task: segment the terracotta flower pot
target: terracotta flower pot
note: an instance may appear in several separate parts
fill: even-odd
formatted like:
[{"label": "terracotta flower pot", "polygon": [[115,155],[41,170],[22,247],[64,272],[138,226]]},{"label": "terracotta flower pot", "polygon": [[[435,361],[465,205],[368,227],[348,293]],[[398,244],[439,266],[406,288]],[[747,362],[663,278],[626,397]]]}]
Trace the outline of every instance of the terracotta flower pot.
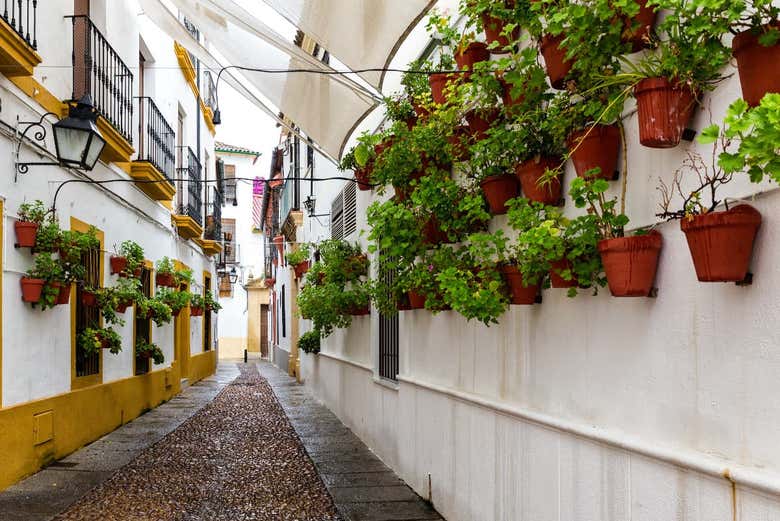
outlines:
[{"label": "terracotta flower pot", "polygon": [[90,291],[84,290],[79,291],[79,298],[82,305],[86,307],[97,307],[98,303],[96,294]]},{"label": "terracotta flower pot", "polygon": [[459,52],[456,51],[455,58],[458,68],[462,70],[473,70],[474,64],[487,61],[490,59],[490,52],[487,48],[486,44],[482,42],[471,42],[466,48]]},{"label": "terracotta flower pot", "polygon": [[616,125],[596,125],[573,133],[568,137],[567,144],[577,175],[584,178],[587,172],[596,167],[600,168],[600,173],[595,177],[608,180],[613,180],[616,172],[620,147],[620,131]]},{"label": "terracotta flower pot", "polygon": [[191,306],[190,311],[190,316],[202,316],[204,311],[203,307]]},{"label": "terracotta flower pot", "polygon": [[118,304],[116,310],[117,313],[122,314],[126,312],[127,310],[133,303],[132,301],[123,301],[119,303]]},{"label": "terracotta flower pot", "polygon": [[425,295],[421,294],[416,291],[410,291],[407,293],[410,307],[410,309],[424,309],[426,299]]},{"label": "terracotta flower pot", "polygon": [[22,298],[23,302],[36,303],[40,301],[44,285],[45,285],[45,280],[25,277],[21,277],[21,282]]},{"label": "terracotta flower pot", "polygon": [[469,111],[465,116],[471,135],[475,141],[481,141],[487,137],[487,132],[499,116],[499,109],[493,109],[486,112],[474,111]]},{"label": "terracotta flower pot", "polygon": [[436,73],[429,76],[429,83],[434,103],[441,105],[445,104],[448,100],[449,90],[449,86],[457,82],[458,78],[457,74]]},{"label": "terracotta flower pot", "polygon": [[547,157],[542,157],[538,161],[533,159],[522,163],[517,166],[515,173],[521,184],[523,195],[530,200],[539,202],[549,205],[558,205],[561,199],[561,184],[560,179],[556,178],[545,184],[539,184],[539,180],[544,174],[547,169],[554,169],[558,167],[560,162],[557,158]]},{"label": "terracotta flower pot", "polygon": [[566,280],[561,274],[563,271],[572,269],[572,262],[565,258],[551,263],[551,268],[549,273],[550,277],[551,287],[554,288],[561,289],[577,287],[578,283],[573,273],[572,274],[572,280]]},{"label": "terracotta flower pot", "polygon": [[306,260],[299,263],[294,266],[295,275],[299,280],[309,270],[310,266],[310,261]]},{"label": "terracotta flower pot", "polygon": [[560,46],[561,41],[566,37],[563,35],[553,36],[548,34],[543,36],[540,42],[540,50],[544,58],[546,69],[551,85],[555,89],[560,89],[564,88],[565,80],[573,65],[572,61],[566,59],[566,50]]},{"label": "terracotta flower pot", "polygon": [[[507,22],[487,14],[483,14],[481,18],[483,27],[488,45],[497,42],[498,46],[489,52],[496,54],[504,54],[510,51],[504,49],[511,43],[507,37],[502,34]],[[520,35],[520,28],[516,27],[511,34],[512,41],[518,40]]]},{"label": "terracotta flower pot", "polygon": [[452,154],[453,159],[457,161],[465,161],[469,159],[469,147],[468,143],[471,135],[467,126],[463,125],[456,127],[452,135],[448,139],[451,146]]},{"label": "terracotta flower pot", "polygon": [[652,231],[646,235],[610,239],[599,241],[598,246],[611,294],[616,297],[639,297],[648,296],[652,290],[663,240],[661,234],[656,231]]},{"label": "terracotta flower pot", "polygon": [[449,242],[449,237],[440,227],[437,218],[433,216],[428,219],[423,227],[423,242],[430,245],[436,245]]},{"label": "terracotta flower pot", "polygon": [[631,52],[634,53],[646,48],[648,44],[647,38],[655,23],[657,14],[653,7],[647,7],[647,0],[637,0],[639,7],[639,12],[635,17],[631,18],[626,17],[623,21],[623,31],[621,37],[622,43],[631,43]]},{"label": "terracotta flower pot", "polygon": [[490,209],[491,214],[496,215],[504,215],[508,210],[506,203],[519,195],[517,179],[511,175],[498,175],[485,178],[480,184]]},{"label": "terracotta flower pot", "polygon": [[133,274],[134,278],[140,278],[142,274],[142,269],[143,268],[139,267],[135,269],[134,268]]},{"label": "terracotta flower pot", "polygon": [[634,87],[634,94],[637,104],[640,143],[645,146],[653,148],[671,148],[677,146],[681,140],[683,132],[691,118],[695,108],[695,97],[692,91],[684,86],[676,86],[666,78],[649,78],[641,81]]},{"label": "terracotta flower pot", "polygon": [[127,267],[128,262],[126,257],[118,256],[110,256],[110,264],[111,274],[119,274],[125,271]]},{"label": "terracotta flower pot", "polygon": [[502,78],[498,78],[498,79],[502,86],[502,100],[505,107],[510,108],[514,107],[523,103],[526,95],[522,94],[515,96],[512,95],[512,91],[513,85]]},{"label": "terracotta flower pot", "polygon": [[[732,54],[736,58],[743,97],[750,106],[757,106],[767,92],[780,93],[780,41],[771,46],[763,46],[757,41],[762,32],[746,31],[736,35],[732,41]],[[776,22],[761,29],[767,29],[771,27],[780,28],[780,23]]]},{"label": "terracotta flower pot", "polygon": [[171,288],[175,287],[175,279],[173,273],[157,273],[156,276],[156,286],[172,287]]},{"label": "terracotta flower pot", "polygon": [[367,304],[365,306],[355,307],[354,307],[349,310],[349,314],[353,316],[362,316],[369,315],[370,313],[370,306],[371,305]]},{"label": "terracotta flower pot", "polygon": [[416,116],[418,120],[423,120],[427,119],[431,112],[426,108],[422,106],[417,103],[413,102],[412,105]]},{"label": "terracotta flower pot", "polygon": [[744,280],[747,273],[753,249],[754,240],[761,221],[761,214],[749,205],[738,205],[727,211],[713,212],[681,220],[681,230],[685,233],[699,282],[724,282]]},{"label": "terracotta flower pot", "polygon": [[510,290],[510,300],[512,304],[519,305],[531,305],[535,303],[541,284],[539,283],[529,286],[524,285],[522,274],[515,265],[502,265],[501,270],[505,280]]},{"label": "terracotta flower pot", "polygon": [[354,170],[354,176],[357,182],[358,189],[362,191],[369,191],[372,189],[370,179],[370,168],[358,168]]},{"label": "terracotta flower pot", "polygon": [[58,305],[65,305],[69,303],[71,291],[71,285],[62,283],[52,283],[58,287],[58,294],[55,303]]},{"label": "terracotta flower pot", "polygon": [[16,237],[16,245],[19,247],[26,247],[33,248],[35,245],[37,231],[39,227],[37,223],[18,220],[14,222],[14,226]]}]

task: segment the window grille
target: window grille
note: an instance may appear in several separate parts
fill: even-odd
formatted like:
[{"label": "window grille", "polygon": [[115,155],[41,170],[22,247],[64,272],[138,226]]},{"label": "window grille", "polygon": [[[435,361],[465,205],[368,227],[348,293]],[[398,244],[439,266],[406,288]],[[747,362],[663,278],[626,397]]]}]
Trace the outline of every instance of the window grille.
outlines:
[{"label": "window grille", "polygon": [[236,228],[236,223],[235,219],[222,219],[222,229],[224,240],[224,248],[223,253],[225,264],[235,264],[237,261],[237,247],[235,234]]},{"label": "window grille", "polygon": [[342,239],[347,237],[356,231],[357,225],[356,183],[348,183],[332,202],[331,211],[331,238],[336,239]]},{"label": "window grille", "polygon": [[[399,317],[397,313],[391,316],[383,315],[380,311],[379,318],[379,376],[396,382],[399,369]],[[395,275],[394,270],[384,269],[380,269],[380,276],[388,286],[386,287],[392,287]]]},{"label": "window grille", "polygon": [[281,309],[280,313],[281,317],[282,333],[282,337],[286,337],[286,296],[285,285],[282,285],[281,292]]},{"label": "window grille", "polygon": [[[138,312],[136,307],[135,314],[135,338],[136,342],[142,340],[146,342],[151,342],[151,319],[147,318],[139,317]],[[151,270],[143,266],[141,274],[141,292],[146,298],[151,298]],[[135,355],[135,375],[147,374],[150,370],[150,359]],[[135,345],[132,349],[135,350]]]},{"label": "window grille", "polygon": [[[76,301],[76,337],[88,327],[100,328],[100,309],[95,307],[82,306],[80,293],[85,288],[100,288],[101,252],[99,248],[88,250],[82,254],[81,263],[85,270],[84,284],[78,286],[78,293]],[[100,374],[100,353],[87,354],[77,341],[76,350],[76,376],[79,377]]]},{"label": "window grille", "polygon": [[[203,318],[203,332],[202,336],[203,342],[203,351],[211,351],[212,317],[212,311],[205,308]],[[211,285],[211,277],[204,277],[204,292],[209,294],[212,290]]]},{"label": "window grille", "polygon": [[236,175],[236,170],[235,165],[224,165],[224,193],[223,206],[232,205],[236,198],[236,188],[237,184]]}]

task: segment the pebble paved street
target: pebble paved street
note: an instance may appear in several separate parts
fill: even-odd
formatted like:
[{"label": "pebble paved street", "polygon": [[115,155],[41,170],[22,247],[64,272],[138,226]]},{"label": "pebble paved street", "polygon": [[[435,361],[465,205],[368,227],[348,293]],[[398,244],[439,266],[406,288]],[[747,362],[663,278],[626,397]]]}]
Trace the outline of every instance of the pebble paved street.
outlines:
[{"label": "pebble paved street", "polygon": [[193,386],[174,399],[28,479],[0,493],[0,520],[58,521],[170,521],[237,521],[248,520],[351,521],[434,520],[442,518],[364,446],[360,440],[300,385],[269,364],[222,364],[217,375]]}]

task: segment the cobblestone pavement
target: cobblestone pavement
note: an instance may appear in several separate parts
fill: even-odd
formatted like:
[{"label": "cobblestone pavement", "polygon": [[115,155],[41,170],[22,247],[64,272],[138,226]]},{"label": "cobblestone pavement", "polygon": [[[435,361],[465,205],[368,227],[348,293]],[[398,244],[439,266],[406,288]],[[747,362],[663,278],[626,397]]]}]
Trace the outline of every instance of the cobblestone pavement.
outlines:
[{"label": "cobblestone pavement", "polygon": [[211,521],[272,520],[328,521],[341,519],[327,490],[267,382],[258,374],[256,366],[241,364],[241,375],[207,406],[177,429],[83,497],[55,519],[59,521],[116,520],[207,520]]}]

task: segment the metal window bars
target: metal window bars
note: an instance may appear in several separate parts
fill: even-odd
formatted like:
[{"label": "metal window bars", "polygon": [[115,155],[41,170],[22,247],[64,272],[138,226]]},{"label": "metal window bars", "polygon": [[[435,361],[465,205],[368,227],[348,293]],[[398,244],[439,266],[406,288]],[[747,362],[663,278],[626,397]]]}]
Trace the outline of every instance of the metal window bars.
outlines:
[{"label": "metal window bars", "polygon": [[[203,226],[202,211],[202,200],[201,165],[196,155],[190,147],[179,147],[188,151],[184,157],[186,161],[186,165],[181,165],[177,170],[177,178],[183,179],[187,179],[186,200],[181,196],[177,212],[180,215],[185,215],[190,217],[199,225]],[[183,182],[179,181],[179,189],[181,190]]]},{"label": "metal window bars", "polygon": [[37,50],[37,8],[38,0],[4,0],[4,9],[2,15],[3,21],[13,29],[32,49]]},{"label": "metal window bars", "polygon": [[213,196],[210,205],[210,213],[206,219],[206,224],[204,234],[204,238],[208,240],[223,241],[222,230],[222,222],[221,211],[223,203],[222,200],[222,195],[214,186],[212,189]]},{"label": "metal window bars", "polygon": [[204,71],[203,78],[202,94],[205,105],[210,108],[213,112],[217,109],[216,96],[216,87],[213,74],[209,71]]},{"label": "metal window bars", "polygon": [[132,145],[133,103],[133,74],[107,40],[86,15],[75,15],[67,17],[71,19],[73,32],[72,62],[73,68],[73,88],[72,99],[76,100],[89,93],[98,112]]},{"label": "metal window bars", "polygon": [[147,161],[154,165],[172,184],[175,174],[175,132],[165,119],[154,102],[150,97],[139,97],[139,151],[138,160]]}]

